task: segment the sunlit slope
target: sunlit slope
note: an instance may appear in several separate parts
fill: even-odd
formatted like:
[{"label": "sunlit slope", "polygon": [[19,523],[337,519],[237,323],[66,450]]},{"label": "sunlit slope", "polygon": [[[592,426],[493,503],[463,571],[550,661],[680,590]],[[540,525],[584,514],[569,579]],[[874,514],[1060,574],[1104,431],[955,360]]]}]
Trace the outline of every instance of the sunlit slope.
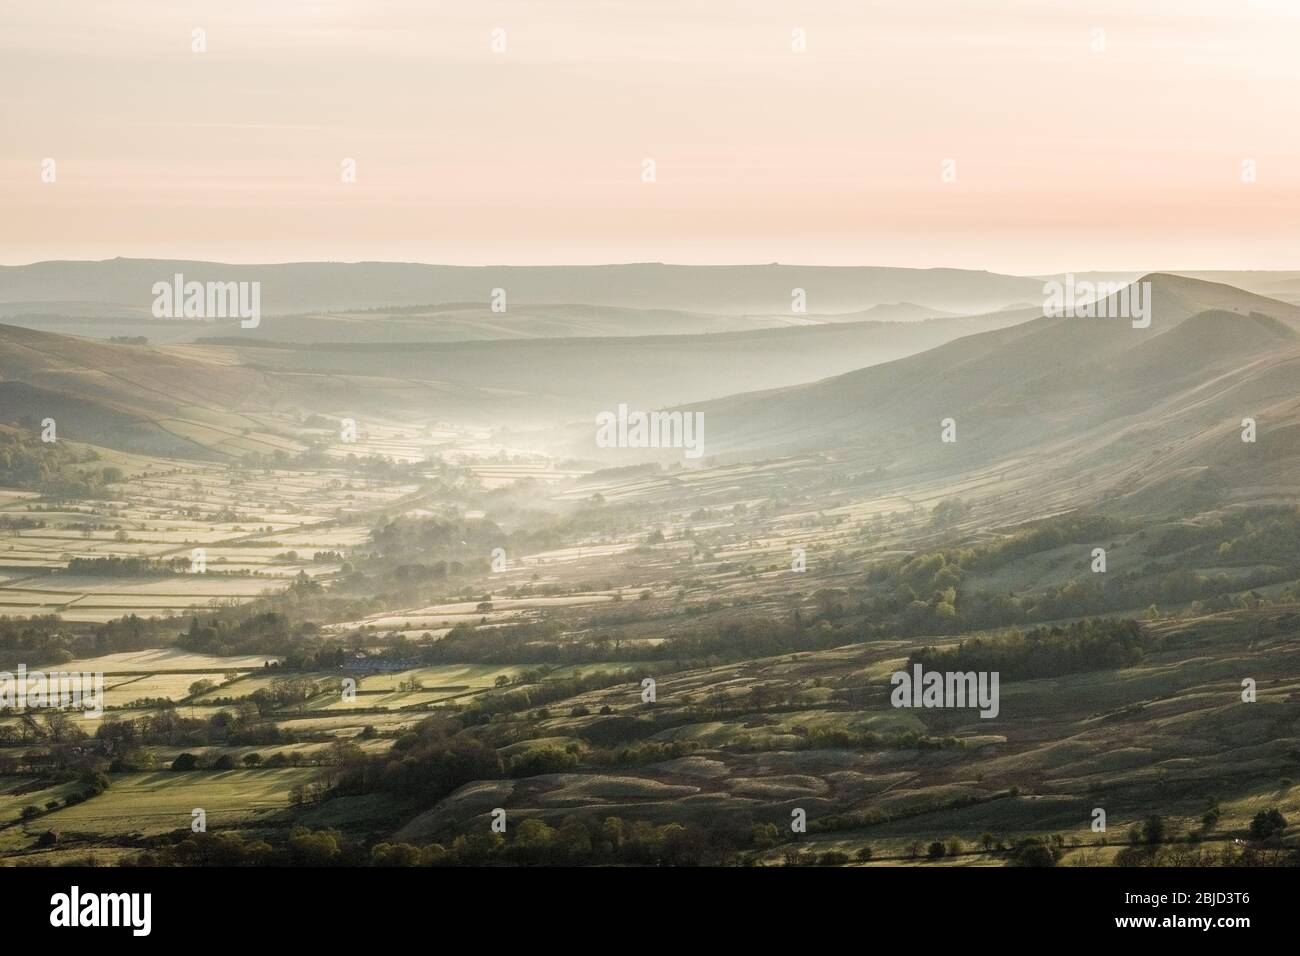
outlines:
[{"label": "sunlit slope", "polygon": [[[1260,359],[1282,355],[1295,348],[1300,308],[1221,285],[1186,278],[1151,275],[1152,320],[1148,328],[1135,328],[1128,318],[1043,317],[1017,326],[965,337],[918,355],[807,385],[760,394],[740,395],[694,407],[707,415],[711,451],[831,448],[872,444],[906,451],[919,464],[975,463],[1121,419],[1188,389],[1213,389],[1218,375]],[[940,443],[940,422],[947,417],[957,422],[957,443]],[[1211,312],[1188,326],[1188,318]]]}]

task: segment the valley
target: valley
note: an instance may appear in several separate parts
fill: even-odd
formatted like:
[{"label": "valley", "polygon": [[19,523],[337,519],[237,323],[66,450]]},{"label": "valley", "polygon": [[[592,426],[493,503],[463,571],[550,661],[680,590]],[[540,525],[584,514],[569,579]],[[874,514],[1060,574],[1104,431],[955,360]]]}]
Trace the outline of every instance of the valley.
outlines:
[{"label": "valley", "polygon": [[[772,866],[1265,865],[1293,862],[1300,803],[1300,489],[1294,479],[1300,308],[1194,277],[1153,275],[1153,325],[1013,312],[930,341],[869,321],[694,332],[356,344],[207,341],[119,344],[39,329],[0,328],[0,667],[103,673],[103,713],[6,708],[0,715],[0,856],[5,864],[695,864]],[[601,447],[595,415],[621,406],[665,409],[695,391],[682,408],[708,423],[698,460],[676,448]],[[890,675],[915,669],[998,675],[996,708],[893,706]],[[853,352],[843,334],[889,339],[885,353]],[[620,308],[658,307],[631,291]],[[55,419],[57,440],[41,440],[43,419]],[[817,350],[823,337],[848,371]]]}]

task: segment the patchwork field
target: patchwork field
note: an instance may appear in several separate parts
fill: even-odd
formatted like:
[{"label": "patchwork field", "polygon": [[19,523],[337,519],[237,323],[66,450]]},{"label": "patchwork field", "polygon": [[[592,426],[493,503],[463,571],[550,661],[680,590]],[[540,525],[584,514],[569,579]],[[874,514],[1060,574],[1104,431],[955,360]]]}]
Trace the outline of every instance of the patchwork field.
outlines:
[{"label": "patchwork field", "polygon": [[[275,468],[241,471],[228,467],[130,458],[121,463],[137,470],[109,487],[113,497],[81,502],[76,509],[36,509],[29,498],[13,496],[0,502],[0,613],[24,615],[57,613],[68,622],[102,623],[130,613],[161,617],[180,615],[196,609],[246,602],[280,590],[299,574],[326,579],[340,571],[340,556],[368,541],[367,517],[414,496],[415,484],[360,479],[346,471],[297,472]],[[120,570],[101,576],[67,571],[70,562],[115,558],[177,563],[174,569],[142,575]]]}]

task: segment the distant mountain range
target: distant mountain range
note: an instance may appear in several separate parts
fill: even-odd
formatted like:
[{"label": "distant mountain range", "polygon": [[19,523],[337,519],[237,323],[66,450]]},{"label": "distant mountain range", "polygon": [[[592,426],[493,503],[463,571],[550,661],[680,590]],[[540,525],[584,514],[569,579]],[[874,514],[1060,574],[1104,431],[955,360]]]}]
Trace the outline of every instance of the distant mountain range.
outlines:
[{"label": "distant mountain range", "polygon": [[[912,303],[937,312],[983,313],[1042,300],[1042,278],[1010,276],[971,270],[771,265],[700,266],[650,263],[582,266],[452,266],[399,263],[305,263],[240,265],[178,260],[117,259],[101,261],[55,261],[0,268],[0,316],[35,312],[148,318],[152,284],[182,273],[188,281],[260,281],[265,315],[458,303],[487,305],[495,288],[506,289],[508,303],[521,306],[577,304],[643,310],[697,311],[725,315],[790,315],[794,289],[804,289],[808,314],[854,313],[882,305]],[[1129,279],[1132,272],[1112,276]]]},{"label": "distant mountain range", "polygon": [[[374,414],[528,430],[558,453],[614,465],[651,456],[630,450],[599,457],[591,435],[596,414],[624,403],[647,410],[672,406],[705,415],[705,454],[734,462],[812,451],[841,467],[906,482],[993,470],[999,481],[1023,480],[1041,495],[1075,503],[1089,496],[1123,507],[1169,506],[1208,495],[1259,501],[1300,493],[1300,306],[1220,283],[1167,274],[1149,274],[1152,324],[1136,329],[1128,318],[1045,317],[1038,308],[904,321],[863,321],[852,312],[819,324],[693,334],[520,337],[449,342],[304,342],[256,340],[237,333],[199,344],[165,346],[115,343],[0,325],[0,423],[32,427],[48,414],[58,419],[62,436],[120,448],[178,455],[239,455],[292,442],[266,415],[293,422],[311,414]],[[867,305],[865,314],[924,315],[900,299],[883,311]],[[1258,441],[1240,442],[1242,419],[1257,420]],[[584,314],[597,317],[627,318],[622,308],[601,306]],[[941,421],[954,419],[957,442],[940,442]]]}]

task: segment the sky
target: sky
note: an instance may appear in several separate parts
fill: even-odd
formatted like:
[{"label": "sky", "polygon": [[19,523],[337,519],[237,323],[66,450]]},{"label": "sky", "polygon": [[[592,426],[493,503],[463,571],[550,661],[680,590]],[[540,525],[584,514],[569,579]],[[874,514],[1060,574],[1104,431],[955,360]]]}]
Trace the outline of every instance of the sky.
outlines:
[{"label": "sky", "polygon": [[1094,269],[1300,269],[1300,0],[320,0],[0,0],[0,264],[122,256],[212,259],[232,262],[397,260],[465,264],[537,264],[641,261],[959,267],[1025,274]]}]

